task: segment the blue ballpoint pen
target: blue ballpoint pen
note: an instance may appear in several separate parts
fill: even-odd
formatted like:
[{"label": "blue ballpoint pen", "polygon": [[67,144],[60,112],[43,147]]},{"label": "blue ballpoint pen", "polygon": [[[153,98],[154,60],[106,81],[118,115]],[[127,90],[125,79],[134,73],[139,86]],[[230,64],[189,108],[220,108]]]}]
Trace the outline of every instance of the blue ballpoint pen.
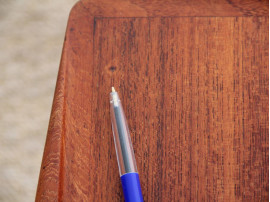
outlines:
[{"label": "blue ballpoint pen", "polygon": [[140,183],[135,159],[129,131],[122,105],[117,92],[115,90],[113,86],[110,95],[110,101],[111,117],[113,134],[118,164],[122,185],[124,196],[126,202],[143,202],[143,200]]}]

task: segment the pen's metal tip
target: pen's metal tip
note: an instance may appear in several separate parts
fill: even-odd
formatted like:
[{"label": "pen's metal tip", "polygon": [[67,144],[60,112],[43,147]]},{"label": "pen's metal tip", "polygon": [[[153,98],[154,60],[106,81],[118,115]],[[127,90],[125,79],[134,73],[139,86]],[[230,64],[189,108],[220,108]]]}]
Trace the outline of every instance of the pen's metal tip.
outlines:
[{"label": "pen's metal tip", "polygon": [[115,92],[115,88],[113,86],[112,88],[112,92]]}]

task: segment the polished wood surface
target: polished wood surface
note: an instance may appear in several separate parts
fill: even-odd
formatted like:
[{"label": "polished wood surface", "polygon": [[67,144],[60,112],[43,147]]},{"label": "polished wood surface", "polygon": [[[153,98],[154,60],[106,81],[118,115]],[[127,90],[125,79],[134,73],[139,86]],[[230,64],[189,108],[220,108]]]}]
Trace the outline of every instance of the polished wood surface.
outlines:
[{"label": "polished wood surface", "polygon": [[75,5],[71,12],[67,28],[46,143],[44,151],[36,197],[36,201],[124,201],[118,171],[111,127],[109,109],[109,95],[112,84],[119,92],[128,121],[145,201],[267,201],[269,196],[269,166],[269,122],[268,111],[269,91],[268,36],[269,32],[268,1],[170,1],[166,2],[156,1],[150,3],[138,1],[100,1],[82,0]]}]

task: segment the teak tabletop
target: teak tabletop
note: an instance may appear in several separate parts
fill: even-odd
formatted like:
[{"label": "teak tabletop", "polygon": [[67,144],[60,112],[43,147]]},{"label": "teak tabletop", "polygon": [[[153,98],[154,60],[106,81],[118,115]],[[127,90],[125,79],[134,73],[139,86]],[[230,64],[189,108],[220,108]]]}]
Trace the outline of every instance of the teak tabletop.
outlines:
[{"label": "teak tabletop", "polygon": [[123,201],[123,197],[114,146],[109,111],[109,95],[112,84],[120,94],[129,125],[143,193],[144,201],[267,201],[269,194],[268,168],[269,159],[269,105],[269,76],[268,49],[269,37],[268,1],[242,0],[198,1],[139,1],[101,0],[103,1],[81,0],[72,9],[69,18],[55,93],[36,197],[36,201]]}]

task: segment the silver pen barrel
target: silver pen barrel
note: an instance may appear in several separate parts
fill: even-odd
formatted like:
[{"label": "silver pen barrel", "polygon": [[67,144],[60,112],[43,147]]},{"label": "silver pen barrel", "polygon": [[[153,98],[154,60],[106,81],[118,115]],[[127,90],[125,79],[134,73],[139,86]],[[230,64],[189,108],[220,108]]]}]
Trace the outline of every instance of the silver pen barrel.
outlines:
[{"label": "silver pen barrel", "polygon": [[110,101],[111,117],[113,134],[118,164],[119,168],[120,176],[121,176],[127,173],[136,172],[137,174],[137,168],[130,136],[129,130],[125,116],[122,106],[122,105],[117,92],[115,92],[114,88],[112,88],[112,92],[110,94]]}]

